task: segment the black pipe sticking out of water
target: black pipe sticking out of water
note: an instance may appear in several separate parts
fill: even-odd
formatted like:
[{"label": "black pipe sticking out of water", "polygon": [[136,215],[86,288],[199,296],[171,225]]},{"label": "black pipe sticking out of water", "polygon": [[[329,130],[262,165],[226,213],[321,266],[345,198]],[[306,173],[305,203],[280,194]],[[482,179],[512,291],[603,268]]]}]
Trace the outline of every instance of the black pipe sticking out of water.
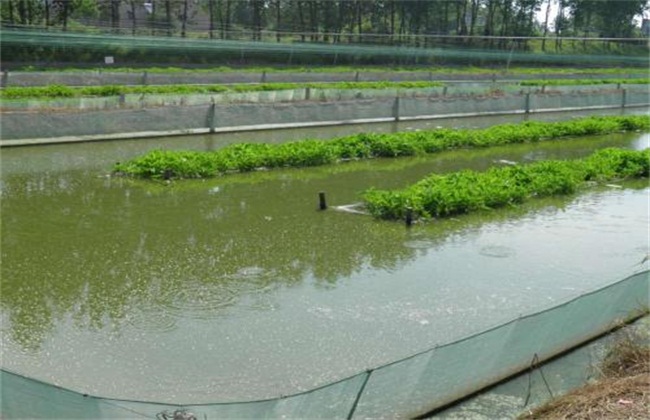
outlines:
[{"label": "black pipe sticking out of water", "polygon": [[319,192],[319,209],[322,210],[326,210],[327,208],[326,200],[325,196],[325,192]]}]

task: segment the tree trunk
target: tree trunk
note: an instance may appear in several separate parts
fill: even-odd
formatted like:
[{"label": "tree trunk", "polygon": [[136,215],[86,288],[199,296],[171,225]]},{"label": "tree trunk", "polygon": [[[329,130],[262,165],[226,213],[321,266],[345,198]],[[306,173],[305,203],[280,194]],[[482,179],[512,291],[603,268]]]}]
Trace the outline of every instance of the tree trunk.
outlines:
[{"label": "tree trunk", "polygon": [[479,5],[479,0],[472,0],[471,15],[469,34],[472,37],[475,33],[476,24]]},{"label": "tree trunk", "polygon": [[223,27],[225,32],[224,31],[225,36],[223,38],[227,39],[230,38],[230,34],[231,18],[231,0],[226,0],[225,19],[225,23]]},{"label": "tree trunk", "polygon": [[213,39],[214,37],[214,0],[208,0],[208,7],[209,27],[209,39]]},{"label": "tree trunk", "polygon": [[562,31],[564,30],[563,25],[563,20],[564,0],[559,0],[558,5],[558,11],[556,19],[556,26],[555,28],[556,34],[555,51],[561,51],[562,47]]},{"label": "tree trunk", "polygon": [[63,2],[62,19],[62,29],[64,32],[67,31],[68,18],[69,12],[69,5],[68,1]]},{"label": "tree trunk", "polygon": [[276,0],[276,40],[278,43],[281,42],[281,0]]},{"label": "tree trunk", "polygon": [[392,44],[394,43],[395,27],[395,0],[391,0],[390,3],[390,43]]},{"label": "tree trunk", "polygon": [[306,29],[304,15],[302,1],[297,1],[298,12],[300,25],[300,32],[301,42],[305,42],[306,41],[306,37],[305,35]]},{"label": "tree trunk", "polygon": [[8,0],[8,7],[9,23],[13,24],[14,22],[15,24],[14,17],[14,9],[13,2],[12,0]]},{"label": "tree trunk", "polygon": [[310,1],[309,3],[310,29],[311,34],[310,35],[310,40],[317,42],[319,39],[318,32],[317,11],[316,7],[317,5],[315,1]]},{"label": "tree trunk", "polygon": [[183,6],[183,10],[181,20],[181,37],[185,38],[186,36],[186,30],[188,15],[188,4],[189,0],[184,0]]},{"label": "tree trunk", "polygon": [[357,0],[357,6],[356,10],[357,14],[356,13],[357,19],[357,26],[358,38],[358,42],[361,43],[363,42],[363,38],[362,19],[362,5],[361,0]]},{"label": "tree trunk", "polygon": [[157,8],[156,7],[156,3],[152,1],[151,6],[151,12],[149,18],[149,24],[151,32],[151,35],[154,36],[155,34],[155,24],[156,26],[155,16]]},{"label": "tree trunk", "polygon": [[167,32],[167,36],[171,37],[172,35],[172,13],[171,0],[165,0],[165,10],[166,18]]},{"label": "tree trunk", "polygon": [[457,16],[456,29],[458,35],[467,35],[467,26],[466,22],[467,12],[467,1],[457,2]]},{"label": "tree trunk", "polygon": [[51,1],[47,0],[44,3],[44,13],[45,23],[46,27],[49,27],[51,23],[50,20],[50,2]]},{"label": "tree trunk", "polygon": [[546,0],[548,1],[547,8],[545,14],[545,18],[543,26],[543,35],[541,49],[544,53],[546,50],[546,39],[548,32],[548,25],[550,16],[550,12],[552,3],[552,0]]},{"label": "tree trunk", "polygon": [[[113,32],[119,32],[120,24],[120,15],[119,6],[120,0],[111,0],[111,26],[113,30]],[[70,2],[66,1],[66,5]]]},{"label": "tree trunk", "polygon": [[23,25],[27,25],[26,9],[25,0],[19,0],[17,8],[18,10],[19,23]]},{"label": "tree trunk", "polygon": [[135,1],[137,0],[132,0],[129,2],[129,6],[131,6],[131,15],[133,19],[133,20],[131,23],[131,35],[135,36],[135,30],[137,22],[136,23],[135,8]]}]

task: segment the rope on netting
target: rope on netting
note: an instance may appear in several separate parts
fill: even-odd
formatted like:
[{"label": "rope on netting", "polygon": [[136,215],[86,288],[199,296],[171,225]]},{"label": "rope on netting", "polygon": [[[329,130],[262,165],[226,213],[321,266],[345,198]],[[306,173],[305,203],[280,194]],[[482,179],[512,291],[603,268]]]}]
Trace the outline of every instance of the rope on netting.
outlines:
[{"label": "rope on netting", "polygon": [[532,374],[535,369],[538,369],[540,373],[547,390],[552,399],[554,396],[546,379],[537,353],[535,353],[532,360],[529,368],[527,393],[525,401],[523,407],[526,407],[528,404],[531,396],[532,390]]}]

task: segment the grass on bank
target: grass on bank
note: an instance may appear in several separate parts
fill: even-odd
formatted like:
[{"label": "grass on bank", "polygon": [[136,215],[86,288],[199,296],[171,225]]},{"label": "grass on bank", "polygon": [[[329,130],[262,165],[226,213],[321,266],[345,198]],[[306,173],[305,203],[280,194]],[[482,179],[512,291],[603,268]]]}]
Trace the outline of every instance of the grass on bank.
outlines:
[{"label": "grass on bank", "polygon": [[646,84],[646,85],[650,84],[650,78],[640,78],[636,79],[624,78],[604,78],[602,79],[546,79],[524,80],[517,83],[521,86],[579,86],[592,85],[615,84]]},{"label": "grass on bank", "polygon": [[[126,94],[154,94],[177,95],[251,92],[289,90],[303,88],[348,90],[349,89],[419,89],[446,86],[445,82],[431,81],[410,81],[394,82],[386,81],[368,82],[331,82],[236,84],[228,85],[222,84],[200,85],[170,85],[136,86],[114,85],[77,87],[61,85],[36,86],[32,87],[10,87],[0,90],[0,99],[10,100],[25,99],[39,99],[44,100],[62,98],[98,97],[111,97]],[[530,80],[513,83],[522,86],[565,86],[615,84],[650,84],[650,79],[629,79],[618,78],[614,79],[586,79]]]},{"label": "grass on bank", "polygon": [[580,420],[603,419],[639,419],[646,418],[650,412],[650,345],[642,343],[642,339],[631,337],[625,337],[613,346],[608,353],[600,369],[602,373],[598,381],[577,389],[561,397],[554,399],[524,415],[519,417],[520,420],[550,420],[571,419]]},{"label": "grass on bank", "polygon": [[250,84],[238,84],[226,85],[222,84],[200,85],[170,85],[138,86],[113,85],[101,86],[75,87],[60,85],[55,85],[31,87],[10,87],[0,90],[0,99],[45,99],[83,97],[103,97],[118,96],[124,94],[172,94],[176,95],[191,94],[206,94],[244,92],[274,91],[304,88],[325,89],[338,89],[342,90],[351,89],[387,89],[391,88],[408,89],[439,87],[444,86],[443,82],[427,81],[409,81],[397,82],[381,81],[379,82],[340,82],[322,83],[318,82],[308,83],[272,83]]},{"label": "grass on bank", "polygon": [[650,130],[650,116],[608,116],[586,118],[563,122],[537,122],[531,121],[519,124],[508,124],[493,126],[486,129],[439,129],[415,132],[385,133],[361,133],[329,140],[306,140],[279,144],[249,143],[236,144],[211,152],[156,150],[126,162],[116,164],[113,169],[117,173],[129,176],[154,179],[169,178],[208,178],[234,172],[244,172],[263,168],[267,169],[281,167],[308,167],[329,164],[347,160],[422,155],[453,149],[483,147],[530,142],[574,136],[595,135],[623,131]]},{"label": "grass on bank", "polygon": [[371,189],[363,193],[363,200],[368,211],[375,217],[385,219],[404,219],[409,212],[415,217],[427,219],[444,217],[520,204],[531,198],[572,194],[587,182],[605,182],[629,178],[648,177],[650,170],[650,150],[636,151],[617,149],[603,149],[584,159],[561,161],[545,161],[524,165],[491,168],[485,172],[466,170],[443,175],[432,174],[420,181],[404,189],[395,191]]}]

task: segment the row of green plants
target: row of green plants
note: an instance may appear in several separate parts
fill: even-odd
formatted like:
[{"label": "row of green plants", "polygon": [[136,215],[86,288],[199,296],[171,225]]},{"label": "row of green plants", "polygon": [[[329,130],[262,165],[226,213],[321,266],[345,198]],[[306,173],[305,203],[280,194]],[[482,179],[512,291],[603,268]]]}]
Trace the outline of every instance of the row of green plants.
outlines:
[{"label": "row of green plants", "polygon": [[402,190],[395,191],[372,189],[365,191],[362,195],[366,208],[373,216],[383,219],[405,219],[410,212],[409,217],[418,217],[423,219],[444,217],[520,204],[530,198],[569,194],[573,193],[588,182],[604,182],[628,178],[648,177],[650,170],[650,150],[636,151],[610,148],[598,151],[584,159],[561,161],[543,161],[531,164],[502,167],[494,167],[484,172],[466,170],[442,175],[432,174],[418,182]]},{"label": "row of green plants", "polygon": [[439,129],[415,132],[385,133],[362,133],[329,140],[307,140],[277,144],[253,143],[239,143],[211,152],[155,150],[135,159],[114,165],[114,171],[119,174],[151,179],[170,178],[202,178],[213,177],[233,172],[245,172],[262,168],[295,167],[309,167],[349,160],[422,155],[458,148],[472,148],[530,142],[574,136],[593,135],[624,131],[650,130],[650,116],[607,116],[591,117],[562,122],[540,122],[530,121],[519,124],[496,125],[485,129]]},{"label": "row of green plants", "polygon": [[32,87],[10,87],[0,90],[0,99],[45,99],[83,97],[103,97],[118,96],[124,94],[168,94],[172,95],[195,94],[205,94],[235,92],[250,92],[286,90],[302,88],[327,89],[387,89],[392,88],[411,89],[437,87],[444,86],[442,82],[428,81],[406,81],[398,82],[381,81],[375,82],[286,83],[237,84],[227,85],[222,84],[200,85],[169,85],[137,86],[112,85],[100,86],[73,87],[62,85],[55,85]]},{"label": "row of green plants", "polygon": [[[105,97],[118,96],[124,94],[167,94],[172,95],[205,94],[236,92],[250,92],[286,90],[302,88],[327,89],[396,89],[417,89],[446,86],[444,82],[430,81],[410,81],[394,82],[386,81],[368,82],[293,83],[234,84],[230,85],[219,84],[205,85],[170,85],[138,86],[111,85],[101,86],[72,87],[63,85],[55,85],[31,87],[10,87],[0,90],[0,99],[48,99],[82,97]],[[639,78],[641,79],[575,79],[547,80],[531,80],[519,82],[521,86],[567,85],[565,86],[584,85],[615,84],[650,84],[650,79]]]},{"label": "row of green plants", "polygon": [[650,84],[650,78],[610,78],[605,79],[546,79],[526,80],[518,83],[522,86],[567,86],[590,85],[613,84]]}]

